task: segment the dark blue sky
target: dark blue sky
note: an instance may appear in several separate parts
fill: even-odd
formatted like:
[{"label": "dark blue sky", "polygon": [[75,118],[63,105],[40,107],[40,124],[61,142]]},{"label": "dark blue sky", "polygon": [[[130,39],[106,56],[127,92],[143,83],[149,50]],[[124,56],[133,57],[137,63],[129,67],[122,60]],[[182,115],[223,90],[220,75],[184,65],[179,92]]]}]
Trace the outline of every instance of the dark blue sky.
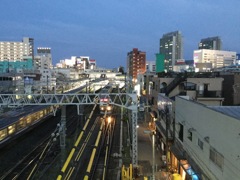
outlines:
[{"label": "dark blue sky", "polygon": [[184,59],[192,59],[193,50],[197,49],[200,39],[215,36],[220,36],[223,42],[223,49],[233,51],[240,53],[240,0],[170,0],[165,1],[161,0],[70,0],[25,0],[21,1],[11,0],[1,0],[0,13],[1,18],[0,37],[0,41],[21,41],[23,37],[33,37],[35,40],[35,47],[52,47],[53,64],[56,64],[61,59],[70,58],[70,56],[90,56],[91,59],[97,59],[97,66],[108,68],[117,67],[121,65],[126,67],[126,59],[127,53],[135,47],[147,53],[147,60],[155,60],[155,55],[159,50],[159,40],[163,34],[171,31],[180,30],[184,38]]}]

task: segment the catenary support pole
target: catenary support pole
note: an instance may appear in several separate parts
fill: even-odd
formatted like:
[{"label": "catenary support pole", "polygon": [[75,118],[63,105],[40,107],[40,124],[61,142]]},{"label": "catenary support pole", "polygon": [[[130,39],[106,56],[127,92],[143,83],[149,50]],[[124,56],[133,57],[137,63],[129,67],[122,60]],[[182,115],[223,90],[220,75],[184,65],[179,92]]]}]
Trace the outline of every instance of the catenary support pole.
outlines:
[{"label": "catenary support pole", "polygon": [[65,149],[65,148],[66,142],[65,144],[66,139],[65,141],[66,135],[66,107],[64,104],[61,108],[61,120],[59,132],[60,136],[60,145],[61,149]]}]

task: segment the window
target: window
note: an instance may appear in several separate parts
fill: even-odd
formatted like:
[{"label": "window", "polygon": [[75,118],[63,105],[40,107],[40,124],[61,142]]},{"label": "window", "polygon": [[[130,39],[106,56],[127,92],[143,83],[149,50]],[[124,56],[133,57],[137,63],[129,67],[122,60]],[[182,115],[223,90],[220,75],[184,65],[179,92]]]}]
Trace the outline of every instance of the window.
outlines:
[{"label": "window", "polygon": [[179,123],[180,128],[179,133],[179,138],[183,143],[183,125]]},{"label": "window", "polygon": [[188,136],[187,136],[190,141],[192,141],[192,132],[190,131],[188,131]]},{"label": "window", "polygon": [[199,138],[198,140],[198,145],[203,151],[203,140],[202,142]]},{"label": "window", "polygon": [[210,151],[210,157],[209,157],[212,162],[216,165],[222,170],[223,170],[223,167],[224,159],[223,155],[218,152],[213,148],[211,146]]}]

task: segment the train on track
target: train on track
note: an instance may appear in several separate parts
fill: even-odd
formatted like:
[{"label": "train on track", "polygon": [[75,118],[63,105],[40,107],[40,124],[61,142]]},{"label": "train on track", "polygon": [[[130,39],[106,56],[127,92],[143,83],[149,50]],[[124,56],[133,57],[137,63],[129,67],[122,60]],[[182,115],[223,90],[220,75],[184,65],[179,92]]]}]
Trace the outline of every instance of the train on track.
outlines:
[{"label": "train on track", "polygon": [[[0,145],[4,143],[6,141],[18,134],[33,126],[39,122],[44,118],[50,115],[52,115],[53,109],[50,107],[52,106],[43,106],[39,107],[35,107],[38,109],[26,115],[21,115],[21,111],[19,112],[14,112],[16,113],[8,116],[10,117],[5,117],[6,121],[10,121],[6,119],[11,119],[12,121],[12,123],[6,123],[6,125],[2,125],[0,129]],[[1,119],[2,122],[5,120]]]},{"label": "train on track", "polygon": [[100,94],[99,97],[100,105],[99,103],[100,110],[100,114],[111,114],[112,112],[113,106],[109,103],[111,103],[111,99],[109,93],[111,93],[113,88],[112,87],[110,84],[106,86],[102,89],[101,90],[99,93]]}]

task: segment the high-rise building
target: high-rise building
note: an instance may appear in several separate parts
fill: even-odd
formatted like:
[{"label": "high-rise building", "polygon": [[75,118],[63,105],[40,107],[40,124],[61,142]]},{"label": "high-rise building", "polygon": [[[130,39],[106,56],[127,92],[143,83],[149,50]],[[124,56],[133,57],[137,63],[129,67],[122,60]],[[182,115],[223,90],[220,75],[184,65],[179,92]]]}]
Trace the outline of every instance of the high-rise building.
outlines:
[{"label": "high-rise building", "polygon": [[133,79],[132,80],[134,83],[137,79],[137,75],[140,74],[144,74],[146,71],[146,52],[139,51],[138,48],[133,48],[133,50],[129,52],[128,51],[127,58],[127,72],[129,77]]},{"label": "high-rise building", "polygon": [[217,50],[221,50],[222,48],[222,42],[220,38],[221,37],[215,36],[217,37],[210,37],[202,39],[201,40],[198,46],[198,49],[206,49]]},{"label": "high-rise building", "polygon": [[10,61],[8,62],[22,61],[27,55],[28,57],[30,56],[33,60],[34,56],[34,39],[32,38],[24,37],[22,41],[23,42],[10,42],[4,41],[0,42],[0,61]]},{"label": "high-rise building", "polygon": [[176,60],[181,59],[183,59],[183,41],[182,36],[180,31],[174,31],[176,32],[171,32],[163,35],[161,39],[160,40],[160,48],[159,52],[165,56],[164,63],[164,69],[167,71],[172,71],[175,64]]}]

